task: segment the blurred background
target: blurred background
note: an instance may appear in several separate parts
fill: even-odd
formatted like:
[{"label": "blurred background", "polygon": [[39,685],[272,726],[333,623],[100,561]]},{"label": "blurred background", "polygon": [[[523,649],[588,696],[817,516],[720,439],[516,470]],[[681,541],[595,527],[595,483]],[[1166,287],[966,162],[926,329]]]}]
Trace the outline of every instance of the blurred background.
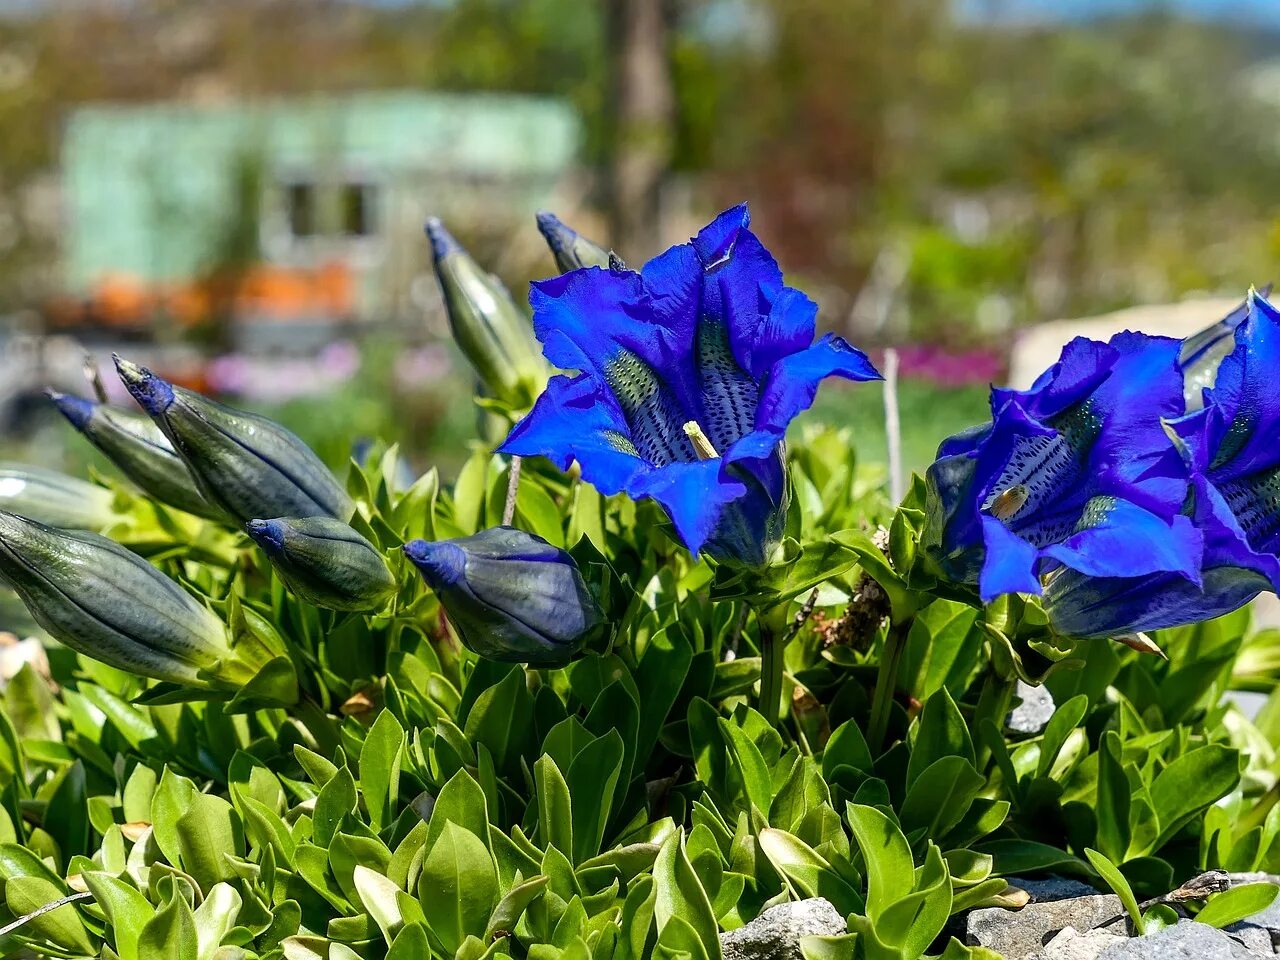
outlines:
[{"label": "blurred background", "polygon": [[[465,456],[476,418],[463,365],[452,349],[421,223],[435,214],[523,301],[528,280],[555,272],[532,215],[545,207],[635,265],[686,237],[726,205],[749,200],[755,228],[796,284],[821,303],[823,324],[871,350],[899,348],[906,467],[923,469],[940,437],[985,417],[988,383],[1027,383],[1077,330],[1101,336],[1126,326],[1184,335],[1219,318],[1246,292],[1276,277],[1280,242],[1280,2],[1260,0],[602,0],[0,0],[0,457],[74,469],[90,457],[40,393],[47,384],[85,394],[81,359],[118,350],[189,386],[280,418],[337,463],[353,436],[398,440],[417,464],[452,472]],[[865,458],[883,457],[884,429],[878,388],[826,389],[815,417],[853,427]]]}]

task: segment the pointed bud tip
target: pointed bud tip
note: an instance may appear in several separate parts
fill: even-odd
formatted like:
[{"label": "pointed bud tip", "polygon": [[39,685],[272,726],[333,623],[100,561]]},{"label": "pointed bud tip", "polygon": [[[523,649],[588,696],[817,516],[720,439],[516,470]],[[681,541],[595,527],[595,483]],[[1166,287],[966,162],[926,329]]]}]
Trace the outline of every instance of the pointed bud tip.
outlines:
[{"label": "pointed bud tip", "polygon": [[437,262],[451,254],[463,252],[463,248],[447,229],[439,218],[432,217],[427,220],[424,229],[432,247],[434,257]]},{"label": "pointed bud tip", "polygon": [[47,396],[70,423],[78,430],[83,429],[92,417],[98,405],[93,401],[77,396],[61,393],[50,388],[45,391]]},{"label": "pointed bud tip", "polygon": [[405,544],[402,549],[407,558],[419,569],[427,583],[434,588],[455,583],[462,578],[465,572],[465,555],[462,549],[455,544],[446,541],[432,542],[419,539]]},{"label": "pointed bud tip", "polygon": [[538,228],[553,252],[557,252],[575,237],[576,233],[554,214],[545,210],[539,210],[535,215]]},{"label": "pointed bud tip", "polygon": [[112,357],[121,380],[134,398],[150,415],[157,416],[163,413],[173,401],[174,397],[172,386],[146,368],[113,354]]},{"label": "pointed bud tip", "polygon": [[245,525],[246,533],[262,548],[269,553],[277,552],[283,549],[284,533],[284,525],[278,520],[251,519]]}]

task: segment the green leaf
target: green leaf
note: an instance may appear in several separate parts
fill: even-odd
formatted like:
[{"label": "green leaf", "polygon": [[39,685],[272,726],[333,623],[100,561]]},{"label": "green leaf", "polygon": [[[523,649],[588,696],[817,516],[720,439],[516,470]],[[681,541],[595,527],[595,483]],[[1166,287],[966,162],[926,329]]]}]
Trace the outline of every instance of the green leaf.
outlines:
[{"label": "green leaf", "polygon": [[829,862],[792,834],[773,828],[766,828],[759,833],[760,847],[773,865],[796,889],[804,898],[824,897],[833,903],[842,915],[864,910],[863,898],[832,868]]},{"label": "green leaf", "polygon": [[986,780],[974,767],[970,761],[960,756],[946,756],[937,760],[922,772],[910,787],[899,814],[902,829],[910,835],[922,829],[927,837],[941,838],[961,822]]},{"label": "green leaf", "polygon": [[199,957],[199,944],[193,912],[186,899],[175,892],[145,925],[139,938],[138,949],[140,957],[147,958],[172,957]]},{"label": "green leaf", "polygon": [[828,741],[822,755],[822,775],[828,782],[832,781],[835,770],[844,766],[869,774],[873,772],[874,767],[870,749],[858,724],[851,719],[837,727]]},{"label": "green leaf", "polygon": [[358,802],[355,782],[347,766],[339,767],[333,778],[321,789],[316,801],[313,820],[313,833],[312,838],[317,845],[327,848],[345,815],[354,811]]},{"label": "green leaf", "polygon": [[907,787],[911,787],[923,772],[941,757],[955,756],[962,757],[976,767],[974,749],[967,725],[954,700],[945,688],[933,695],[925,705],[919,719],[907,771]]},{"label": "green leaf", "polygon": [[1280,886],[1270,883],[1249,883],[1234,887],[1210,897],[1204,908],[1194,917],[1196,921],[1221,929],[1246,919],[1270,907],[1280,895]]},{"label": "green leaf", "polygon": [[386,956],[386,960],[420,960],[432,956],[431,948],[426,929],[420,923],[405,926],[397,936],[394,943]]},{"label": "green leaf", "polygon": [[573,761],[566,779],[571,803],[573,847],[572,851],[561,851],[571,854],[574,863],[578,864],[599,852],[612,807],[614,795],[623,763],[624,749],[622,738],[616,730],[611,730],[607,736],[598,738],[581,750]]},{"label": "green leaf", "polygon": [[669,834],[655,862],[653,876],[656,894],[654,914],[660,938],[665,927],[675,918],[689,925],[710,960],[720,960],[721,955],[718,925],[708,897],[686,856],[683,828]]},{"label": "green leaf", "polygon": [[152,801],[150,818],[153,828],[153,836],[160,850],[171,864],[179,864],[181,860],[181,849],[179,843],[179,820],[191,807],[198,792],[193,781],[175,774],[167,765],[162,773],[158,788]]},{"label": "green leaf", "polygon": [[370,826],[378,832],[389,823],[394,816],[398,801],[401,762],[405,743],[405,734],[402,726],[390,710],[384,709],[368,732],[360,754],[360,790],[369,814]]},{"label": "green leaf", "polygon": [[1096,811],[1097,821],[1097,842],[1103,853],[1114,862],[1121,863],[1126,859],[1130,840],[1130,807],[1132,790],[1121,761],[1121,745],[1119,734],[1109,729],[1103,735],[1098,755],[1098,775]]},{"label": "green leaf", "polygon": [[481,838],[488,837],[489,825],[486,797],[482,788],[466,770],[458,770],[441,790],[431,811],[424,844],[425,849],[430,849],[443,831],[446,824],[452,822]]},{"label": "green leaf", "polygon": [[894,904],[906,898],[911,892],[913,884],[914,866],[909,845],[900,830],[889,817],[874,807],[851,804],[847,805],[847,818],[864,860],[867,877],[866,913],[873,922]]},{"label": "green leaf", "polygon": [[154,914],[154,909],[141,892],[113,876],[98,871],[87,871],[82,876],[88,889],[93,895],[96,902],[103,910],[111,927],[114,950],[121,960],[147,960],[138,953],[138,942],[143,929]]},{"label": "green leaf", "polygon": [[429,926],[450,954],[457,951],[467,936],[482,937],[499,896],[495,866],[485,844],[469,831],[450,823],[445,827],[434,847],[427,853],[419,883],[419,898]]},{"label": "green leaf", "polygon": [[533,700],[527,689],[524,670],[512,668],[501,681],[481,692],[466,717],[465,734],[469,740],[484,744],[491,754],[496,768],[506,776],[519,773],[521,758],[531,750],[533,735]]},{"label": "green leaf", "polygon": [[902,957],[919,957],[943,930],[951,911],[952,890],[946,866],[936,845],[929,843],[925,862],[916,873],[914,888],[911,894],[888,907],[874,919],[877,935],[885,942],[899,946]]},{"label": "green leaf", "polygon": [[365,910],[378,926],[389,946],[394,942],[395,936],[404,924],[397,896],[402,893],[399,887],[388,878],[364,865],[356,865],[353,872],[353,884],[358,897]]},{"label": "green leaf", "polygon": [[1115,865],[1106,857],[1098,851],[1086,847],[1084,852],[1089,862],[1122,902],[1134,925],[1135,930],[1139,936],[1145,934],[1145,921],[1129,883]]},{"label": "green leaf", "polygon": [[87,798],[87,784],[85,770],[81,761],[77,760],[59,773],[45,811],[43,827],[55,840],[65,862],[75,855],[86,853],[88,847],[90,824],[85,814]]},{"label": "green leaf", "polygon": [[1048,775],[1058,755],[1070,734],[1080,723],[1088,709],[1088,698],[1082,694],[1069,699],[1055,710],[1044,730],[1041,738],[1039,758],[1037,762],[1037,777],[1044,777]]},{"label": "green leaf", "polygon": [[548,878],[544,876],[536,876],[512,887],[502,898],[494,909],[486,928],[484,938],[486,942],[514,931],[518,922],[530,905],[542,895],[548,883]]},{"label": "green leaf", "polygon": [[235,868],[227,861],[227,855],[242,856],[244,852],[243,830],[238,816],[230,804],[218,797],[206,794],[199,794],[192,798],[188,810],[179,819],[177,827],[181,866],[199,885],[206,894],[220,881],[234,881]]},{"label": "green leaf", "polygon": [[538,837],[543,846],[555,848],[568,857],[574,851],[572,804],[568,786],[556,763],[548,756],[543,756],[533,765],[538,807]]},{"label": "green leaf", "polygon": [[749,804],[766,813],[770,808],[773,797],[773,783],[768,767],[758,747],[740,726],[725,718],[719,718],[719,726],[730,754],[736,761]]},{"label": "green leaf", "polygon": [[1151,799],[1161,830],[1152,849],[1159,849],[1189,820],[1199,812],[1231,791],[1240,780],[1239,755],[1237,751],[1218,744],[1208,744],[1179,756],[1157,775],[1150,788]]},{"label": "green leaf", "polygon": [[1072,872],[1085,873],[1089,870],[1085,863],[1060,848],[1038,842],[1016,839],[992,840],[980,845],[975,849],[993,856],[996,873],[1008,876],[1037,873],[1066,868]]},{"label": "green leaf", "polygon": [[228,883],[219,883],[213,888],[193,913],[200,958],[210,958],[237,923],[243,903],[240,893]]}]

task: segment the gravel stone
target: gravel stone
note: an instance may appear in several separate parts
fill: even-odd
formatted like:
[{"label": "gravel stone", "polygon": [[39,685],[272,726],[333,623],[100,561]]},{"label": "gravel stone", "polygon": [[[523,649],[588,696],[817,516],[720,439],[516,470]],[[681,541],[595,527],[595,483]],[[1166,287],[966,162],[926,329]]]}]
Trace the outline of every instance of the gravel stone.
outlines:
[{"label": "gravel stone", "polygon": [[724,960],[802,960],[799,939],[808,936],[830,936],[846,933],[847,922],[833,904],[824,898],[813,898],[806,900],[781,904],[767,910],[754,920],[740,928],[720,935],[721,944]]},{"label": "gravel stone", "polygon": [[984,947],[1002,955],[1008,960],[1024,960],[1042,952],[1046,944],[1067,927],[1086,933],[1099,927],[1122,936],[1126,934],[1126,916],[1121,902],[1115,895],[1095,893],[1089,896],[1043,902],[1033,902],[1016,911],[996,907],[976,910],[968,915],[966,938],[969,945]]}]

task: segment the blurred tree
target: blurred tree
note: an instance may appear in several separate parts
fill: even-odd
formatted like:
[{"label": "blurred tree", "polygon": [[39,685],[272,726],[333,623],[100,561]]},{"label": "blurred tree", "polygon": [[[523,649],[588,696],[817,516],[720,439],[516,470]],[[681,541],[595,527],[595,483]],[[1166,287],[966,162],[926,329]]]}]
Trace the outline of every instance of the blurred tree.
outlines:
[{"label": "blurred tree", "polygon": [[606,114],[610,123],[607,196],[612,244],[619,250],[656,253],[660,246],[662,191],[672,161],[675,100],[670,44],[673,9],[668,0],[612,0],[608,5],[608,59],[611,76],[611,100]]}]

